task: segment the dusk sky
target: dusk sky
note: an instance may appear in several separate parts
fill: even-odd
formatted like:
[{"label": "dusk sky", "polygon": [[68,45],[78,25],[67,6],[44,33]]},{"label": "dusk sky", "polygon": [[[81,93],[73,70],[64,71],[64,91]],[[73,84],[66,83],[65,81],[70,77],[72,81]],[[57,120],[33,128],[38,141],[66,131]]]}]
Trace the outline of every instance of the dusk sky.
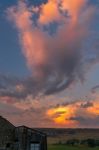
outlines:
[{"label": "dusk sky", "polygon": [[65,127],[78,128],[99,128],[99,0],[28,0],[1,0],[0,3],[0,115],[8,119],[15,125],[26,125],[30,127]]}]

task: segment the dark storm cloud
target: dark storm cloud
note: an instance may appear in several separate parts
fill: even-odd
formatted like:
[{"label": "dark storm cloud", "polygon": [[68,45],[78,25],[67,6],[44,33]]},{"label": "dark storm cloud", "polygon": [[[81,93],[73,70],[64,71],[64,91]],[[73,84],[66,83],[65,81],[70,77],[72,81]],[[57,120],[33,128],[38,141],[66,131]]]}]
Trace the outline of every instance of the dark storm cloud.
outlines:
[{"label": "dark storm cloud", "polygon": [[[48,81],[44,82],[46,81],[38,82],[40,81],[35,81],[33,77],[29,77],[25,79],[21,79],[8,76],[4,75],[0,76],[0,96],[3,97],[7,97],[5,96],[11,97],[17,99],[25,99],[28,95],[32,95],[34,97],[40,95],[38,94],[44,95],[48,95],[56,93],[61,91],[68,87],[74,80],[75,76],[72,76],[71,78],[71,72],[69,67],[69,70],[68,75],[70,79],[64,79],[64,83],[62,80],[64,78],[59,77],[60,73],[58,74],[57,72],[57,76],[56,79],[52,82]],[[21,90],[19,89],[18,91],[17,86],[20,88],[22,88]],[[62,73],[63,71],[64,70],[59,71]],[[66,75],[63,72],[64,76]]]},{"label": "dark storm cloud", "polygon": [[88,127],[98,127],[99,121],[99,116],[93,116],[95,117],[87,116],[83,116],[77,115],[79,116],[69,118],[69,120],[76,121],[77,121],[80,126],[85,127],[85,126]]},{"label": "dark storm cloud", "polygon": [[24,80],[17,78],[13,77],[4,75],[0,75],[0,97],[8,97],[13,98],[17,100],[18,99],[25,99],[29,94],[31,95],[35,95],[35,82],[31,79],[27,78],[29,79],[22,79]]},{"label": "dark storm cloud", "polygon": [[9,97],[18,98],[22,97],[22,93],[17,92],[15,86],[16,88],[16,85],[20,84],[20,80],[16,79],[18,78],[11,77],[4,75],[0,75],[0,86],[1,84],[0,89],[0,97],[4,97],[8,96]]},{"label": "dark storm cloud", "polygon": [[93,103],[88,101],[86,102],[81,104],[81,108],[88,108],[93,106]]},{"label": "dark storm cloud", "polygon": [[69,120],[77,121],[80,122],[80,123],[85,121],[86,119],[84,117],[80,116],[75,116],[77,117],[70,117]]},{"label": "dark storm cloud", "polygon": [[52,117],[52,118],[56,118],[60,117],[60,116],[65,114],[66,112],[67,111],[62,111],[60,112],[56,112]]},{"label": "dark storm cloud", "polygon": [[99,91],[99,85],[97,85],[95,86],[91,89],[92,94],[93,93],[95,93],[98,89]]}]

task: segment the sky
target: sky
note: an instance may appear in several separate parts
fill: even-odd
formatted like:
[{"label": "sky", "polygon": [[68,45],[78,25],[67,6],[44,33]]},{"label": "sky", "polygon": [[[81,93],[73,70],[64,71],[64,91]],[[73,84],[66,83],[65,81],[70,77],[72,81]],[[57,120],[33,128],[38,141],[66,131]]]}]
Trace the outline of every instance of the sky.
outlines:
[{"label": "sky", "polygon": [[23,125],[31,127],[45,127],[50,128],[54,127],[59,128],[59,127],[66,128],[99,128],[99,1],[97,0],[27,0],[1,0],[0,5],[0,115],[6,118],[16,126]]}]

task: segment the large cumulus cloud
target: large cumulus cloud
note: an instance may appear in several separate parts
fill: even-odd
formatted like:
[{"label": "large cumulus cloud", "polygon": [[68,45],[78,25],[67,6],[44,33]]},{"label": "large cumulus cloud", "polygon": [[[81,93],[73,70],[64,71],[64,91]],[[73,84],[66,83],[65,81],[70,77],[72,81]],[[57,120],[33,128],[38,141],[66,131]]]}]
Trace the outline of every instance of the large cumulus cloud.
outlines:
[{"label": "large cumulus cloud", "polygon": [[87,53],[92,51],[88,49],[86,53],[85,45],[89,35],[90,35],[90,24],[96,11],[96,7],[88,3],[88,0],[71,0],[73,1],[65,0],[58,1],[56,0],[49,0],[45,3],[43,3],[38,6],[30,5],[25,0],[19,0],[17,5],[11,7],[7,9],[8,19],[13,22],[18,31],[20,44],[21,44],[23,54],[26,59],[27,66],[31,71],[31,77],[28,78],[30,79],[26,79],[21,83],[21,87],[24,89],[18,94],[20,98],[21,97],[27,96],[27,92],[35,96],[41,93],[45,95],[52,94],[63,90],[69,87],[74,81],[78,79],[82,80],[84,75],[83,67],[88,64],[96,62],[97,57],[93,57],[94,52],[93,51],[91,57],[87,57]]}]

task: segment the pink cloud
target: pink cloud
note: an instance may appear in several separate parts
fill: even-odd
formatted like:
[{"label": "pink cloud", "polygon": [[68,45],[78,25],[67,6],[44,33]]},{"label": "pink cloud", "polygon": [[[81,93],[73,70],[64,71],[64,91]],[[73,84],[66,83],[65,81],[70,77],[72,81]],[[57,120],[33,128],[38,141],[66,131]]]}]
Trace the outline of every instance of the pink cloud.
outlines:
[{"label": "pink cloud", "polygon": [[[30,70],[31,70],[32,74],[33,80],[37,82],[37,85],[35,85],[37,89],[41,88],[45,93],[52,93],[63,90],[63,89],[68,87],[74,81],[76,77],[80,77],[79,74],[82,74],[80,65],[83,58],[82,55],[83,44],[89,33],[88,26],[89,28],[90,21],[88,21],[92,19],[92,15],[94,11],[93,7],[87,7],[87,0],[76,0],[68,1],[62,0],[59,2],[56,0],[49,0],[48,2],[36,7],[32,6],[27,6],[27,3],[24,1],[19,1],[17,6],[12,7],[8,8],[8,12],[9,18],[13,21],[16,26],[18,30],[19,35],[19,39],[22,47],[22,51],[26,59],[27,65]],[[56,30],[56,32],[53,36],[49,34],[49,28],[46,32],[43,28],[44,26],[54,22],[55,21],[60,24]],[[38,19],[37,17],[35,22],[33,19],[33,15],[35,15],[35,12],[38,16]],[[85,16],[84,12],[87,12],[87,15]],[[36,23],[37,25],[34,24]],[[39,85],[40,87],[37,86]]]}]

